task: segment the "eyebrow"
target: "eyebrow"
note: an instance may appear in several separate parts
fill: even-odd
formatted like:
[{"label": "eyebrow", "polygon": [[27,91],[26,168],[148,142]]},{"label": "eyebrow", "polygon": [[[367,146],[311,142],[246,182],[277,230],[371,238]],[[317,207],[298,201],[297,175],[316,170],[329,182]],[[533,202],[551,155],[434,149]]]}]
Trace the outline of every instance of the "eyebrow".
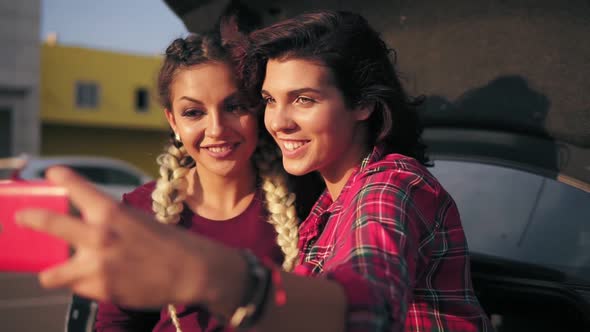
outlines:
[{"label": "eyebrow", "polygon": [[[321,92],[320,90],[308,87],[304,87],[306,88],[295,89],[297,90],[292,90],[287,93],[290,95],[299,95],[299,94],[312,92],[313,93],[321,94]],[[264,94],[271,95],[269,92],[263,89],[262,91],[261,89],[261,94]]]},{"label": "eyebrow", "polygon": [[[239,93],[237,90],[226,97],[222,100],[222,103],[226,103],[232,101],[233,101],[239,98]],[[178,99],[180,100],[186,100],[195,103],[200,104],[204,104],[203,102],[197,99],[192,98],[187,96],[183,96]]]},{"label": "eyebrow", "polygon": [[195,103],[202,104],[204,103],[199,100],[195,99],[194,99],[190,97],[186,96],[183,96],[178,99],[180,100],[185,100]]}]

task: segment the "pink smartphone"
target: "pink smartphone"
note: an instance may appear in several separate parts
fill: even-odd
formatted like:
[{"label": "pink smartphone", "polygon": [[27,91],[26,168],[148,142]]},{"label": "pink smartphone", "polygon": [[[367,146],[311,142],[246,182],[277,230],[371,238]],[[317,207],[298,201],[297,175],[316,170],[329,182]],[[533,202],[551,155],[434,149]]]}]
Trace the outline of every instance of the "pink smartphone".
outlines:
[{"label": "pink smartphone", "polygon": [[64,214],[69,213],[70,205],[65,189],[51,184],[45,181],[27,181],[16,179],[12,180],[0,180],[0,271],[9,272],[38,272],[46,268],[64,261],[68,259],[70,251],[67,243],[59,238],[23,227],[15,223],[15,213],[21,209],[36,208],[47,209]]}]

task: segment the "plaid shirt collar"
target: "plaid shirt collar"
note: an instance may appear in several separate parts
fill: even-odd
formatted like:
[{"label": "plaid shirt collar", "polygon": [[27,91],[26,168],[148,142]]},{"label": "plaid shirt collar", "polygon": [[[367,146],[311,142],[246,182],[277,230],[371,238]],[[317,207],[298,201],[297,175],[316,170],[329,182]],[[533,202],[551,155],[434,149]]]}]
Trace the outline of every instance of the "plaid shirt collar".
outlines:
[{"label": "plaid shirt collar", "polygon": [[355,182],[358,177],[363,175],[365,170],[366,171],[370,169],[366,167],[382,159],[385,149],[381,144],[373,147],[372,152],[367,155],[362,161],[361,164],[356,166],[342,190],[337,200],[334,202],[328,190],[326,188],[312,209],[307,219],[308,220],[314,220],[313,224],[308,224],[304,229],[300,229],[300,236],[305,237],[315,237],[320,233],[331,214],[340,211],[342,208],[342,202],[351,186]]}]

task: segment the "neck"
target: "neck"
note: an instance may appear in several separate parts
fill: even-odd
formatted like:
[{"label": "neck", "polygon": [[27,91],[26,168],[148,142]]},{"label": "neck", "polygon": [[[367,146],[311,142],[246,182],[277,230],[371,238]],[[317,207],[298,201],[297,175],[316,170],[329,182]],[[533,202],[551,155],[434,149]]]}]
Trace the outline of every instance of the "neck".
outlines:
[{"label": "neck", "polygon": [[360,155],[349,164],[350,166],[343,169],[339,172],[335,174],[334,173],[328,174],[322,174],[326,187],[330,194],[333,200],[336,200],[340,194],[343,188],[353,172],[355,168],[360,166],[362,159],[369,153],[367,152]]},{"label": "neck", "polygon": [[[366,143],[366,135],[358,134],[353,138],[352,143],[345,154],[335,163],[337,165],[329,170],[319,170],[326,184],[326,187],[334,201],[337,199],[346,183],[356,167],[359,167],[362,161],[368,154],[370,150]],[[364,133],[364,131],[357,130],[357,134],[359,132]]]},{"label": "neck", "polygon": [[253,166],[248,167],[230,176],[222,176],[209,173],[205,174],[200,173],[198,165],[187,174],[189,184],[187,190],[187,197],[186,202],[193,211],[203,217],[214,220],[224,220],[232,218],[240,214],[248,207],[254,196],[256,188],[256,173]]}]

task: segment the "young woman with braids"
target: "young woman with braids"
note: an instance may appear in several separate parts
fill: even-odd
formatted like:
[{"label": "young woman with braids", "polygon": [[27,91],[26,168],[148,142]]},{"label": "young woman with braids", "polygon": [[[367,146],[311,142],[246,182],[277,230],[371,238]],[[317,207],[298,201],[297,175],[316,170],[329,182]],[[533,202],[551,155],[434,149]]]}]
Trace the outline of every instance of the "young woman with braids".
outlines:
[{"label": "young woman with braids", "polygon": [[[41,273],[41,283],[47,287],[66,286],[81,294],[95,298],[109,298],[121,304],[143,307],[168,303],[200,303],[238,328],[255,327],[256,331],[491,331],[490,321],[480,306],[472,288],[467,245],[457,208],[449,195],[423,165],[427,161],[421,141],[415,101],[406,94],[400,83],[386,44],[361,16],[351,13],[323,11],[298,16],[251,33],[246,41],[235,43],[233,49],[243,51],[240,69],[245,83],[261,94],[266,103],[265,125],[282,150],[284,167],[290,173],[297,175],[319,172],[327,188],[299,229],[299,255],[293,273],[288,273],[243,253],[201,237],[196,241],[171,228],[165,228],[116,205],[73,173],[62,168],[49,170],[48,179],[69,189],[71,198],[87,217],[85,221],[32,210],[20,217],[28,226],[60,236],[74,244],[79,251],[68,263]],[[146,270],[146,266],[135,260],[129,268],[122,259],[105,260],[105,250],[126,256],[149,256],[162,264],[169,263],[176,277],[150,276],[132,279],[130,269]],[[133,245],[135,236],[151,242],[140,250]],[[94,259],[100,260],[99,268],[86,270],[84,263]]]},{"label": "young woman with braids", "polygon": [[[286,174],[282,168],[278,151],[265,130],[259,127],[259,103],[252,106],[252,101],[242,94],[235,80],[230,60],[218,37],[211,33],[174,40],[168,48],[158,78],[158,88],[162,106],[172,130],[171,141],[157,160],[160,176],[158,180],[142,186],[123,196],[123,204],[153,213],[159,222],[178,226],[237,248],[247,248],[260,257],[270,257],[274,262],[282,264],[284,270],[291,271],[297,252],[297,218],[294,204],[295,198],[288,188]],[[107,303],[100,303],[95,326],[97,331],[219,331],[221,325],[208,314],[206,310],[197,306],[168,305],[161,313],[133,311]]]}]

